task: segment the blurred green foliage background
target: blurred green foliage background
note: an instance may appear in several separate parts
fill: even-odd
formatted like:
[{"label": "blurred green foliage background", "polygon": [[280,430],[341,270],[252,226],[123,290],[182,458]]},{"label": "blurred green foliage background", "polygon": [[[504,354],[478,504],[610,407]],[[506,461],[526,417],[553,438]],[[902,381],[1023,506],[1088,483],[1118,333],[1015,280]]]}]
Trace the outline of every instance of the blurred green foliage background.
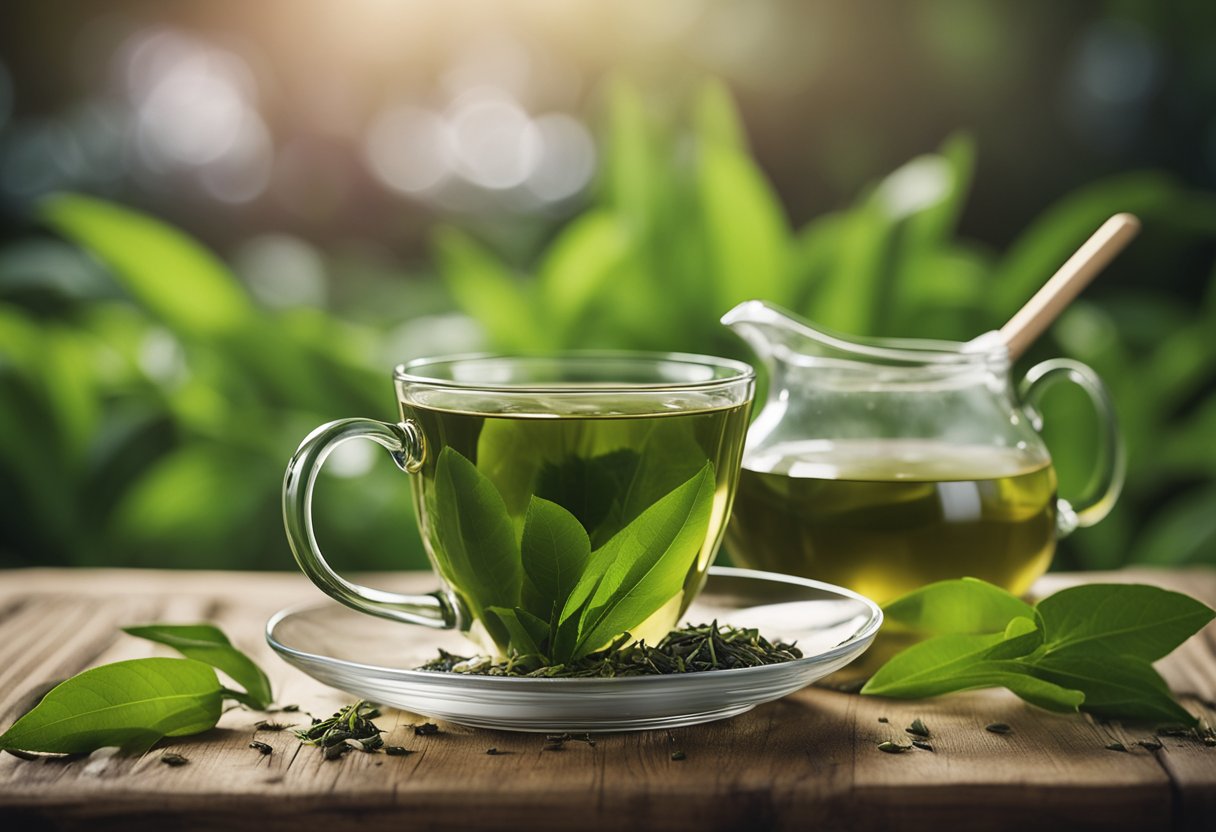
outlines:
[{"label": "blurred green foliage background", "polygon": [[[1061,354],[1092,364],[1111,387],[1129,451],[1128,487],[1111,517],[1063,542],[1056,566],[1099,569],[1129,563],[1216,563],[1216,118],[1199,102],[1216,100],[1210,54],[1216,31],[1209,4],[1179,3],[1166,12],[1124,3],[885,3],[686,2],[660,12],[654,4],[399,4],[416,17],[381,20],[387,6],[361,2],[254,5],[122,3],[118,18],[59,3],[7,4],[0,38],[0,564],[291,568],[277,505],[283,466],[299,441],[320,422],[351,415],[394,418],[390,367],[412,357],[466,349],[545,350],[584,347],[668,349],[748,356],[716,319],[738,301],[761,296],[844,333],[964,339],[999,326],[1110,213],[1130,210],[1144,221],[1144,235],[1018,365]],[[333,458],[318,489],[318,537],[341,569],[423,566],[404,476],[371,447],[346,446]],[[1089,406],[1065,395],[1047,402],[1047,434],[1065,496],[1083,487],[1096,449]],[[414,64],[399,63],[421,30],[446,33]],[[452,25],[459,9],[480,15],[478,26]],[[96,82],[96,66],[117,67],[118,80]],[[387,43],[374,61],[369,31]],[[352,100],[379,102],[351,115]]]}]

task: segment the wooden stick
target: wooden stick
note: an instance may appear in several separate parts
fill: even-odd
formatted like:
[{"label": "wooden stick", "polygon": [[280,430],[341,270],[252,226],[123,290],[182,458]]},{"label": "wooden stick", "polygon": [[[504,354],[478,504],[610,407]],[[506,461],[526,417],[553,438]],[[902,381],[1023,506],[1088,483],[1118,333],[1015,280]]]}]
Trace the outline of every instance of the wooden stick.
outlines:
[{"label": "wooden stick", "polygon": [[1120,213],[1111,217],[1080,247],[1040,289],[998,332],[1008,348],[1011,361],[1017,359],[1046,329],[1096,275],[1103,270],[1136,235],[1140,228],[1140,221],[1132,214]]}]

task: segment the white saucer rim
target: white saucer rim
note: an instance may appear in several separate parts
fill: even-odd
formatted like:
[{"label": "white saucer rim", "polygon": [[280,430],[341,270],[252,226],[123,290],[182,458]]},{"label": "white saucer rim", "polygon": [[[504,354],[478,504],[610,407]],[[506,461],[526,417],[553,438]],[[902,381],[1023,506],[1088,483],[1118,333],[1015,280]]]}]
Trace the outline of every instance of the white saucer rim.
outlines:
[{"label": "white saucer rim", "polygon": [[[291,657],[302,662],[338,666],[378,677],[405,680],[413,679],[430,684],[480,685],[500,688],[505,686],[534,687],[586,685],[612,686],[627,682],[631,685],[664,682],[669,685],[683,679],[690,682],[706,675],[702,673],[646,675],[619,677],[518,677],[471,674],[448,674],[411,668],[396,668],[361,663],[312,653],[282,644],[273,637],[274,628],[288,616],[312,609],[340,603],[328,597],[324,600],[304,602],[281,609],[268,619],[264,635],[270,647],[283,658]],[[712,677],[718,680],[779,670],[792,671],[799,668],[827,663],[857,651],[864,651],[882,626],[884,618],[882,610],[874,601],[849,589],[817,580],[767,571],[723,566],[711,566],[707,576],[742,578],[794,585],[838,595],[861,603],[871,613],[867,622],[842,643],[814,655],[776,664],[713,671]],[[442,630],[421,625],[406,625],[427,629]]]}]

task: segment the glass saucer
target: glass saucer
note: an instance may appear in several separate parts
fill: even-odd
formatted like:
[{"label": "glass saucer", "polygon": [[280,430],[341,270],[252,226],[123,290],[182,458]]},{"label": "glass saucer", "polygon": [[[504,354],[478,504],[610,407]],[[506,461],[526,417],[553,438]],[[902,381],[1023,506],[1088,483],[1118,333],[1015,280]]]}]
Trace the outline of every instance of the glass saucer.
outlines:
[{"label": "glass saucer", "polygon": [[477,651],[459,633],[397,623],[356,612],[332,601],[286,609],[274,615],[267,623],[267,642],[282,658],[322,683],[371,701],[468,726],[515,731],[616,731],[678,727],[730,717],[798,690],[850,663],[867,649],[882,623],[882,614],[876,603],[848,590],[808,579],[744,569],[713,567],[704,589],[683,619],[693,623],[710,622],[756,628],[769,640],[796,641],[805,657],[790,662],[759,667],[672,675],[585,679],[494,677],[413,670],[436,655],[438,647],[466,656]]}]

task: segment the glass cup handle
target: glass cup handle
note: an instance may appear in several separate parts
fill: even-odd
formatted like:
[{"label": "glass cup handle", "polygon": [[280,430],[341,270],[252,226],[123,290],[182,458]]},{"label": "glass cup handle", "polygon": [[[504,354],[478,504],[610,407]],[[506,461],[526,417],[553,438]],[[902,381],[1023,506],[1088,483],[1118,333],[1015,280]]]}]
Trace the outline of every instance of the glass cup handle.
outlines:
[{"label": "glass cup handle", "polygon": [[1115,411],[1108,390],[1096,373],[1086,365],[1070,359],[1059,358],[1045,361],[1031,368],[1021,382],[1019,392],[1032,427],[1040,432],[1044,424],[1038,405],[1045,393],[1059,382],[1070,382],[1078,385],[1087,393],[1099,417],[1101,433],[1098,464],[1087,485],[1083,499],[1074,500],[1058,499],[1057,530],[1061,538],[1078,528],[1092,526],[1104,518],[1113,507],[1123,487],[1126,467],[1125,452],[1119,437]]},{"label": "glass cup handle", "polygon": [[324,559],[316,540],[311,509],[316,478],[326,458],[343,442],[357,438],[369,439],[386,448],[399,468],[407,473],[414,473],[421,467],[423,447],[422,433],[412,421],[393,424],[362,418],[351,418],[331,422],[316,429],[303,441],[289,463],[285,474],[282,497],[285,528],[292,552],[302,571],[324,592],[336,600],[356,610],[397,621],[449,629],[458,625],[458,616],[443,592],[415,596],[399,594],[371,588],[350,582],[337,574]]}]

